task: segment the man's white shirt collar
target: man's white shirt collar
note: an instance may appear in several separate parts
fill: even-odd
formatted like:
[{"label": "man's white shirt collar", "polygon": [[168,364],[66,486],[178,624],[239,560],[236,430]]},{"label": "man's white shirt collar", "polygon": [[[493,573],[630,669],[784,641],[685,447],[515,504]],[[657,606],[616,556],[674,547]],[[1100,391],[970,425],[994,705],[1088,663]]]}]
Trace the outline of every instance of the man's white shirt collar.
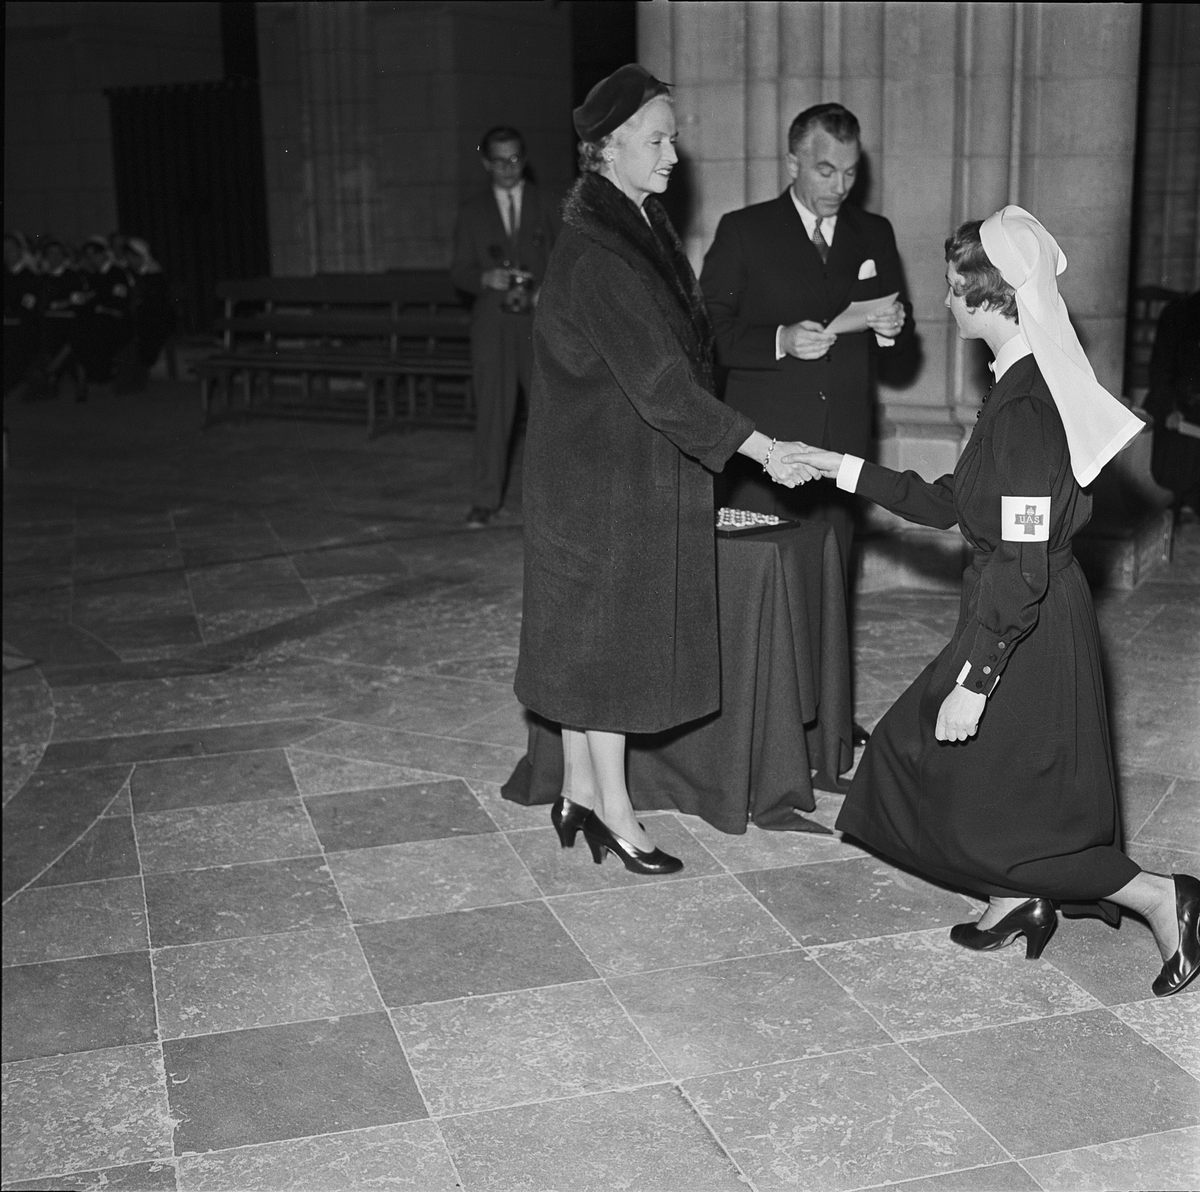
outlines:
[{"label": "man's white shirt collar", "polygon": [[521,222],[522,213],[523,191],[525,180],[521,179],[510,191],[500,186],[493,185],[493,191],[506,232],[511,235],[511,230],[508,225],[508,195],[512,196],[515,206],[518,228]]},{"label": "man's white shirt collar", "polygon": [[994,376],[997,383],[1013,365],[1026,356],[1030,355],[1032,351],[1022,334],[1018,333],[1010,339],[1002,346],[989,366]]},{"label": "man's white shirt collar", "polygon": [[826,241],[831,244],[836,226],[838,215],[823,217],[819,217],[808,210],[798,199],[793,188],[789,186],[788,193],[795,207],[803,222],[808,238],[812,240],[814,229],[819,218],[821,219],[822,234]]}]

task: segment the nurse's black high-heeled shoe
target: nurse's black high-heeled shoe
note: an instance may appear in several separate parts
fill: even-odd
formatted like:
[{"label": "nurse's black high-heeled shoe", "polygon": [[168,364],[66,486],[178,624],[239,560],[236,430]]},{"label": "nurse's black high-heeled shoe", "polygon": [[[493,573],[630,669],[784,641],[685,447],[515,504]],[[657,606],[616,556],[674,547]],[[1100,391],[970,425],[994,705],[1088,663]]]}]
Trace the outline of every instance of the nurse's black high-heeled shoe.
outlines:
[{"label": "nurse's black high-heeled shoe", "polygon": [[552,823],[558,835],[562,848],[566,849],[574,847],[577,833],[583,826],[590,812],[589,808],[561,796],[552,805],[551,816]]},{"label": "nurse's black high-heeled shoe", "polygon": [[957,944],[974,951],[991,951],[1001,949],[1010,943],[1019,935],[1024,935],[1026,940],[1026,959],[1037,960],[1057,927],[1057,919],[1052,902],[1043,898],[1033,898],[1022,904],[989,929],[979,929],[975,923],[958,924],[951,928],[950,939]]},{"label": "nurse's black high-heeled shoe", "polygon": [[683,867],[683,862],[658,848],[648,851],[641,850],[615,834],[592,812],[587,816],[582,829],[596,864],[601,864],[606,852],[611,852],[621,860],[627,870],[640,875],[664,875],[679,872]]},{"label": "nurse's black high-heeled shoe", "polygon": [[1165,997],[1182,991],[1200,972],[1200,880],[1185,874],[1174,874],[1173,879],[1176,892],[1176,904],[1180,938],[1179,947],[1170,959],[1164,963],[1159,975],[1152,984],[1152,991],[1156,997]]}]

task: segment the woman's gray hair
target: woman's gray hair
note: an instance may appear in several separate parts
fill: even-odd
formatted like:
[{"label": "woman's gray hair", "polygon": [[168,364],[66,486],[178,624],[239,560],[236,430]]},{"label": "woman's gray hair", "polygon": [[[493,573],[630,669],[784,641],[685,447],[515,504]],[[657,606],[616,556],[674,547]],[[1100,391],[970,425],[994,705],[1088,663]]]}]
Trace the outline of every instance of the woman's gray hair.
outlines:
[{"label": "woman's gray hair", "polygon": [[598,172],[602,169],[604,162],[603,151],[612,141],[612,134],[608,133],[597,141],[580,141],[578,145],[578,161],[580,172]]}]

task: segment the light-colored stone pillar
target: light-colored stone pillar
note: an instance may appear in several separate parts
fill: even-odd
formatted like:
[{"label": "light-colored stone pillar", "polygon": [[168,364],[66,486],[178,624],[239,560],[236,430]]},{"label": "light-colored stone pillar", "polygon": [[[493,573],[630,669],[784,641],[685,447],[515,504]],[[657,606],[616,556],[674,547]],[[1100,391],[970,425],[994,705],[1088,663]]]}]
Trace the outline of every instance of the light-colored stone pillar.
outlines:
[{"label": "light-colored stone pillar", "polygon": [[1124,339],[1140,15],[1138,5],[855,3],[675,3],[655,0],[639,5],[639,54],[649,70],[676,84],[676,102],[692,194],[685,243],[697,268],[723,213],[777,194],[787,182],[782,166],[788,124],[801,109],[819,101],[841,101],[860,119],[867,176],[862,205],[891,219],[904,261],[923,358],[916,377],[881,389],[881,461],[934,476],[950,469],[974,420],[989,379],[978,346],[960,343],[945,307],[943,240],[962,220],[985,217],[1006,202],[1018,202],[1038,215],[1059,240],[1070,263],[1062,288],[1101,381],[1119,392]]}]

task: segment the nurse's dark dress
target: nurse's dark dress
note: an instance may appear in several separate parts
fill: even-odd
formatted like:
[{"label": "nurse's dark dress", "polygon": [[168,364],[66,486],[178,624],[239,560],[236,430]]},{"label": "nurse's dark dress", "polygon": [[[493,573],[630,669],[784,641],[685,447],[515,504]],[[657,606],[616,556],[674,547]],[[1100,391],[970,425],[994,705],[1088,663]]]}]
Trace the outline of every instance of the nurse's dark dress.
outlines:
[{"label": "nurse's dark dress", "polygon": [[[953,474],[933,482],[865,462],[855,491],[913,522],[945,528],[957,523],[976,554],[964,577],[959,619],[952,640],[890,709],[873,731],[836,826],[884,855],[943,882],[989,895],[1030,895],[1078,904],[1096,902],[1120,889],[1141,870],[1122,852],[1096,620],[1087,582],[1072,555],[1071,541],[1091,517],[1091,497],[1076,484],[1063,425],[1032,354],[1014,363],[995,385]],[[933,734],[940,705],[959,680],[969,690],[990,694],[975,737],[959,743],[938,742]],[[1049,540],[1039,542],[1039,530],[1048,496]],[[1027,499],[1008,502],[1009,530],[1002,536],[1002,497]]]}]

